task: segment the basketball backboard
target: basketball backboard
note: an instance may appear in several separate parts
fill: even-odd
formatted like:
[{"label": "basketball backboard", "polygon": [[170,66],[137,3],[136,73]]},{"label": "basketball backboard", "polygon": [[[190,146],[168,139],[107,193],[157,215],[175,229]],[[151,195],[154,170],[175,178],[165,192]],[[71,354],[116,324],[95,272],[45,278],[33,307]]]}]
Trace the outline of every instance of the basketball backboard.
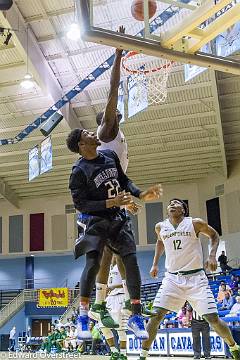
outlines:
[{"label": "basketball backboard", "polygon": [[[221,0],[213,4],[212,0],[204,0],[200,3],[188,0],[180,1],[168,0],[160,1],[156,0],[157,4],[157,9],[155,15],[149,20],[147,13],[148,1],[144,0],[144,21],[138,21],[134,19],[131,13],[131,1],[127,0],[79,0],[77,3],[79,22],[83,37],[87,41],[94,42],[128,50],[134,50],[158,58],[163,58],[174,61],[178,63],[194,65],[235,74],[240,74],[240,63],[232,58],[218,56],[216,52],[206,54],[200,51],[205,45],[216,39],[220,35],[240,20],[240,3],[237,1]],[[117,33],[117,29],[122,24],[126,29],[126,34],[121,34]]]}]

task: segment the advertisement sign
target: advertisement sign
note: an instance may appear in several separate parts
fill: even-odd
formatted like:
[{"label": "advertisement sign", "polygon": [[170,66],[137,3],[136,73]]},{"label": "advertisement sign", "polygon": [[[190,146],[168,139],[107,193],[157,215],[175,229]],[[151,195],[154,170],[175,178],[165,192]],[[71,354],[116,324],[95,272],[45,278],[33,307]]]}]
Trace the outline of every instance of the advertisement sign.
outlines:
[{"label": "advertisement sign", "polygon": [[43,307],[67,307],[69,303],[68,290],[68,288],[53,288],[49,289],[40,289],[39,291],[39,295],[38,306]]},{"label": "advertisement sign", "polygon": [[[166,355],[168,354],[167,343],[167,333],[158,333],[155,340],[154,341],[149,352],[150,355]],[[141,340],[136,338],[133,334],[128,334],[127,337],[127,353],[130,354],[134,354],[139,355],[142,347],[142,342]]]}]

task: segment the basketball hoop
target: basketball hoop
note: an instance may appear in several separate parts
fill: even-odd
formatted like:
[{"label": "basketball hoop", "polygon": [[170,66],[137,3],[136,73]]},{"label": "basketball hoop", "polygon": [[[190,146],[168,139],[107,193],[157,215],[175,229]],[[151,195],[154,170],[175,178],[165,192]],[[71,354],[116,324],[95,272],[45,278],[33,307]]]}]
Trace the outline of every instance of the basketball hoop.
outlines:
[{"label": "basketball hoop", "polygon": [[149,105],[159,104],[165,102],[167,95],[167,85],[168,77],[172,67],[173,61],[162,59],[141,54],[135,51],[130,51],[123,57],[122,62],[122,66],[126,73],[130,74],[136,77],[137,82],[142,82],[147,81],[148,97],[148,101]]}]

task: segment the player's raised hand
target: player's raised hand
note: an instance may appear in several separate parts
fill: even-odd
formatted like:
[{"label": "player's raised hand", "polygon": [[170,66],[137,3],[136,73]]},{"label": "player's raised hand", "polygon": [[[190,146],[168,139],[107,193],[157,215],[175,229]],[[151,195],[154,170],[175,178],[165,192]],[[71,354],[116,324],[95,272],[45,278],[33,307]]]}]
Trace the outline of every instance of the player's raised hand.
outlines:
[{"label": "player's raised hand", "polygon": [[137,215],[142,208],[142,205],[141,205],[137,203],[134,202],[132,203],[128,205],[127,204],[127,209],[130,213],[131,212],[132,215]]},{"label": "player's raised hand", "polygon": [[217,269],[217,261],[215,256],[209,256],[209,257],[206,262],[205,264],[205,268],[211,271],[211,272],[215,272]]},{"label": "player's raised hand", "polygon": [[150,201],[159,199],[162,195],[163,194],[163,190],[161,184],[157,184],[157,185],[152,186],[145,191],[141,192],[139,198],[144,201]]},{"label": "player's raised hand", "polygon": [[158,270],[159,270],[157,265],[153,265],[151,268],[150,272],[150,276],[153,278],[156,278],[158,274]]},{"label": "player's raised hand", "polygon": [[[125,34],[125,27],[123,26],[119,26],[119,29],[116,31],[121,34]],[[117,48],[116,51],[117,53],[122,54],[123,49],[119,48]]]},{"label": "player's raised hand", "polygon": [[119,28],[117,32],[124,34],[125,32],[125,27],[121,25],[120,27],[119,25]]}]

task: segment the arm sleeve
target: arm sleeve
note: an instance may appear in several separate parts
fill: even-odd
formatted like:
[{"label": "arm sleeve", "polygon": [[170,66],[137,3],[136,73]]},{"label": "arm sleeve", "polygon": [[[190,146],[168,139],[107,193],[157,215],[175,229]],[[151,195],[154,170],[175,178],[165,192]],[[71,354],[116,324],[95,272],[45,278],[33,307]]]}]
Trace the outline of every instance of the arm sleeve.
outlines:
[{"label": "arm sleeve", "polygon": [[136,197],[139,198],[140,193],[142,192],[127,176],[122,169],[119,158],[118,157],[116,153],[112,152],[114,155],[116,161],[116,165],[118,172],[118,178],[121,188],[126,191],[132,193],[130,194]]},{"label": "arm sleeve", "polygon": [[97,201],[89,200],[87,197],[87,185],[86,178],[84,174],[81,170],[75,168],[72,173],[70,177],[69,184],[74,205],[77,210],[83,213],[93,212],[105,210],[106,208],[106,200],[101,200]]}]

